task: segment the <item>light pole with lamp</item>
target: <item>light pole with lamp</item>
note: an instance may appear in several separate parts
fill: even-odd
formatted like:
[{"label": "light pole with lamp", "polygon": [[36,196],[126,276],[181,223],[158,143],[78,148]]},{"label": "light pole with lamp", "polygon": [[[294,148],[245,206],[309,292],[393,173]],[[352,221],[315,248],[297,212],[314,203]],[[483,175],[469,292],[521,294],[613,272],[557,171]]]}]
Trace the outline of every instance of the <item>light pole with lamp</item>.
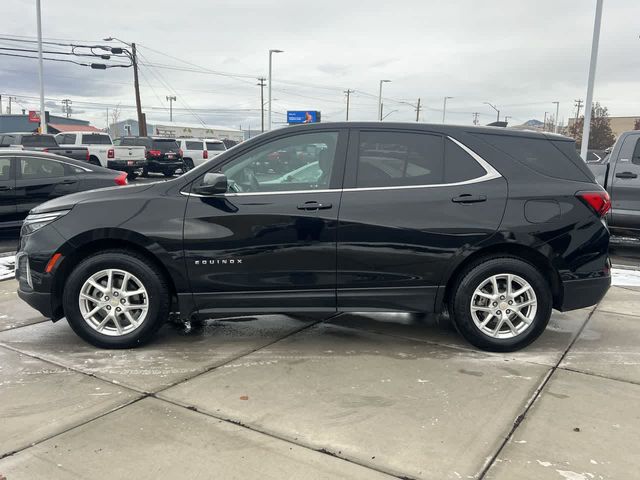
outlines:
[{"label": "light pole with lamp", "polygon": [[482,102],[487,105],[488,105],[492,108],[497,112],[497,120],[499,123],[500,119],[500,110],[492,104],[489,102]]},{"label": "light pole with lamp", "polygon": [[272,126],[272,57],[273,53],[283,53],[283,50],[275,49],[270,49],[269,52],[268,78],[268,131],[270,131]]},{"label": "light pole with lamp", "polygon": [[381,121],[383,120],[382,101],[382,89],[383,83],[389,83],[392,81],[387,79],[384,79],[379,81],[379,88],[378,109],[378,120]]}]

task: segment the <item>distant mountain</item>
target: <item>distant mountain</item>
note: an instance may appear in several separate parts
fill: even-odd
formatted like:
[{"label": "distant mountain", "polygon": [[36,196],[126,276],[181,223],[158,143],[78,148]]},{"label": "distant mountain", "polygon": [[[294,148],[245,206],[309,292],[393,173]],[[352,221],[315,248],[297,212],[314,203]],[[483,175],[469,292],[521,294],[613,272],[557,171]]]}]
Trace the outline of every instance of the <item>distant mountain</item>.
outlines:
[{"label": "distant mountain", "polygon": [[540,121],[535,119],[532,119],[527,121],[522,124],[524,126],[538,128],[540,128],[544,126],[544,123]]}]

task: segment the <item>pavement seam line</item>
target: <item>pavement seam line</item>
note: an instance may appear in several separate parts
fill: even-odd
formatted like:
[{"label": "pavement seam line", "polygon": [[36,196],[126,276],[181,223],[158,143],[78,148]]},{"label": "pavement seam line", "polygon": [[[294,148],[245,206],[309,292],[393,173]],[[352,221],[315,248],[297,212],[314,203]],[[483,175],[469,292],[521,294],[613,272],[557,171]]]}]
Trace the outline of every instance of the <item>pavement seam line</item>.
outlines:
[{"label": "pavement seam line", "polygon": [[[609,310],[603,309],[601,309],[597,312],[603,313],[616,315],[620,315],[626,317],[636,318],[636,319],[640,317],[640,315],[636,315],[622,312],[617,312]],[[635,292],[638,293],[640,292]]]},{"label": "pavement seam line", "polygon": [[218,420],[246,429],[252,432],[267,436],[305,449],[333,457],[352,464],[387,475],[404,480],[415,480],[415,477],[393,473],[385,470],[353,459],[347,458],[325,448],[318,448],[305,443],[301,443],[286,437],[267,430],[263,430],[241,421],[217,415],[209,411],[200,409],[195,406],[184,403],[164,397],[157,397],[154,395],[149,395],[160,401]]},{"label": "pavement seam line", "polygon": [[568,353],[580,336],[597,310],[597,306],[589,314],[587,318],[567,347],[560,358],[555,365],[551,367],[539,385],[533,393],[532,397],[525,403],[523,411],[516,418],[510,430],[503,440],[494,454],[487,461],[478,476],[478,480],[484,480],[490,469],[494,465],[500,454],[509,442],[520,425],[522,424],[530,410],[538,399],[556,371],[560,368],[560,365]]},{"label": "pavement seam line", "polygon": [[564,367],[560,366],[558,369],[569,372],[590,376],[602,379],[604,379],[627,384],[640,386],[640,382],[630,380],[626,380],[617,378],[609,377],[605,375],[592,372],[587,372],[575,369],[568,367]]},{"label": "pavement seam line", "polygon": [[104,417],[140,401],[148,397],[145,395],[141,395],[137,398],[135,398],[124,404],[102,413],[76,425],[71,426],[59,432],[50,435],[44,438],[31,443],[24,447],[12,451],[2,455],[0,455],[0,460],[7,458],[20,453],[66,433],[86,425],[96,420]]},{"label": "pavement seam line", "polygon": [[42,320],[35,322],[27,324],[14,326],[3,330],[0,330],[0,335],[2,335],[2,333],[12,331],[18,329],[27,327],[50,321],[49,319],[43,318]]}]

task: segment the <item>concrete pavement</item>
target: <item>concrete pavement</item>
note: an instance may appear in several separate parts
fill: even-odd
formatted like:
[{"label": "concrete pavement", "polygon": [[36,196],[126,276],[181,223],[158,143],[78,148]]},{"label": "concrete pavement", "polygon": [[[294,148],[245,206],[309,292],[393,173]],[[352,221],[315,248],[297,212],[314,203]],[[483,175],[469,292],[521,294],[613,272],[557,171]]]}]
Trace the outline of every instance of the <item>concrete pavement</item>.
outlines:
[{"label": "concrete pavement", "polygon": [[400,478],[456,479],[460,478],[584,480],[633,477],[639,469],[640,405],[640,290],[615,286],[599,307],[565,314],[555,313],[543,337],[524,351],[501,355],[477,351],[467,344],[441,319],[396,314],[344,315],[321,320],[277,315],[216,320],[188,335],[166,326],[156,341],[138,350],[112,351],[94,349],[75,336],[64,320],[52,325],[16,299],[14,281],[0,282],[0,473],[10,480],[24,478],[285,478]]}]

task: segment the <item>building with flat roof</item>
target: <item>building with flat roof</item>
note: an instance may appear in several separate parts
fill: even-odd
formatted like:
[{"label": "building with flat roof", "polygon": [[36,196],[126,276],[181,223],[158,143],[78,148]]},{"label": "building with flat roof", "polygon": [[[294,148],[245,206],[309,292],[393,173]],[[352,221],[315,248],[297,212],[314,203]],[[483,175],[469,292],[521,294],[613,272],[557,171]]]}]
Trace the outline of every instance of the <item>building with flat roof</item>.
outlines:
[{"label": "building with flat roof", "polygon": [[[640,115],[636,116],[614,117],[609,117],[610,121],[611,128],[614,135],[617,139],[621,133],[635,129],[634,128],[635,122],[640,119]],[[573,125],[577,119],[573,118],[570,118],[568,123],[569,127]]]},{"label": "building with flat roof", "polygon": [[[0,133],[15,132],[33,132],[38,130],[39,123],[29,122],[29,114],[0,114]],[[68,118],[65,116],[49,115],[47,111],[47,125],[50,133],[58,133],[62,131],[69,130],[98,131],[100,130],[90,125],[89,121],[73,118]]]}]

